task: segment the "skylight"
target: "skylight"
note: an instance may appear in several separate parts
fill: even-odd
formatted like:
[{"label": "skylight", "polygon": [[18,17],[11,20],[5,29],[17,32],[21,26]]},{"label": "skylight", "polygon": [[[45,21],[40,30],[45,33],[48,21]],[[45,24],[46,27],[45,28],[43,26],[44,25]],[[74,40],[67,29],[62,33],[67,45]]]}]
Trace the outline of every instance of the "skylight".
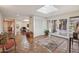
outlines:
[{"label": "skylight", "polygon": [[59,10],[52,5],[47,5],[45,6],[44,6],[37,10],[39,12],[46,14]]}]

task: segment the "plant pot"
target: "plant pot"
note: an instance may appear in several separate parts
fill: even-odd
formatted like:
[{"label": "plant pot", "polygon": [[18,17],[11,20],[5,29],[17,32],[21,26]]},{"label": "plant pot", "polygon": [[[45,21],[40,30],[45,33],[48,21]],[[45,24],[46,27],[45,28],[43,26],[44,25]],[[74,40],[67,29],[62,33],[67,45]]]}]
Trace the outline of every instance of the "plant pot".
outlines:
[{"label": "plant pot", "polygon": [[45,30],[44,34],[45,32],[45,36],[48,36],[49,32],[49,30]]}]

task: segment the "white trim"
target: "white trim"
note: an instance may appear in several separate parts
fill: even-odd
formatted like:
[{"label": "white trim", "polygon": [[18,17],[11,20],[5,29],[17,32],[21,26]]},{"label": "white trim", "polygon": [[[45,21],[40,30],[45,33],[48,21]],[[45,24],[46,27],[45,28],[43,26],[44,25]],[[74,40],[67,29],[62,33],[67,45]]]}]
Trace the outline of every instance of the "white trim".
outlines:
[{"label": "white trim", "polygon": [[64,38],[68,39],[70,37],[66,36],[60,35],[59,34],[51,33],[51,35],[52,35]]}]

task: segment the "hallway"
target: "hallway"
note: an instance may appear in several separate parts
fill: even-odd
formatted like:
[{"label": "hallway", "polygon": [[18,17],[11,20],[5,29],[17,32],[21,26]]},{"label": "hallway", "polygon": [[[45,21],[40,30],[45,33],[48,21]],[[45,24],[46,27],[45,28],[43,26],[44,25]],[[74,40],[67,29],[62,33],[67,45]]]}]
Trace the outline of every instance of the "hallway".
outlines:
[{"label": "hallway", "polygon": [[[75,36],[73,34],[75,31],[77,35],[79,31],[79,6],[77,5],[1,5],[0,8],[1,12],[0,13],[0,36],[1,34],[0,40],[0,44],[2,51],[7,50],[10,48],[15,46],[15,40],[16,42],[16,52],[20,53],[24,53],[28,52],[27,53],[31,52],[38,53],[48,53],[46,52],[53,53],[67,53],[69,52],[68,48],[69,50],[69,45],[72,45],[70,44],[69,43],[69,39],[64,39],[66,38],[70,38]],[[72,53],[77,52],[78,52],[78,46],[76,42],[74,42],[73,47]],[[7,51],[10,53],[15,51],[13,50],[15,49]],[[20,34],[24,33],[26,36],[26,37]],[[27,36],[30,39],[26,39]],[[10,39],[15,39],[11,41]],[[75,37],[78,39],[78,36]],[[52,37],[47,37],[50,36]],[[5,42],[3,41],[6,40]],[[4,35],[5,34],[7,35]],[[6,39],[3,39],[4,38]]]}]

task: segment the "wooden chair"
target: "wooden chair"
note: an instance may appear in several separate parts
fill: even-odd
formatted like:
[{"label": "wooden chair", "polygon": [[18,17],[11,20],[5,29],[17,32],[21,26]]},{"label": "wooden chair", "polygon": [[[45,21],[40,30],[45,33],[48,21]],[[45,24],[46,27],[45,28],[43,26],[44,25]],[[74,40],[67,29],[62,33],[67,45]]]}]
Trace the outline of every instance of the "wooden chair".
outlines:
[{"label": "wooden chair", "polygon": [[26,32],[26,36],[30,44],[34,43],[33,42],[33,33],[31,32]]}]

